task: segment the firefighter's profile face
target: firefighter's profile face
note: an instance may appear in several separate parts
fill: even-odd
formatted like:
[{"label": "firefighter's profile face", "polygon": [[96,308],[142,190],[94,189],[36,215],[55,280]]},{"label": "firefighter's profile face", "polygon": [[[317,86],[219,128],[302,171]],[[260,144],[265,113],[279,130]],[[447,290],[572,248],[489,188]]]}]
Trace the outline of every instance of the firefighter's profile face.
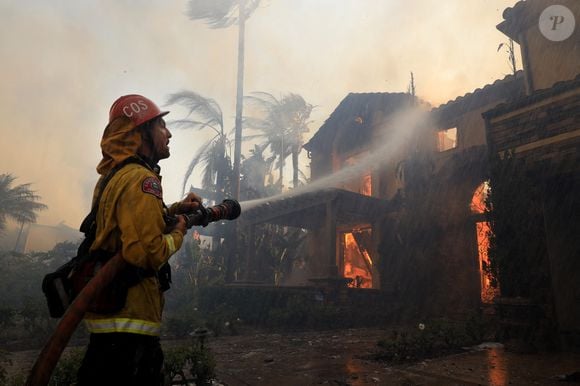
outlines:
[{"label": "firefighter's profile face", "polygon": [[172,136],[169,130],[166,126],[166,124],[162,117],[154,121],[152,128],[152,133],[153,147],[154,155],[157,161],[159,160],[168,158],[170,156],[169,145],[169,140]]}]

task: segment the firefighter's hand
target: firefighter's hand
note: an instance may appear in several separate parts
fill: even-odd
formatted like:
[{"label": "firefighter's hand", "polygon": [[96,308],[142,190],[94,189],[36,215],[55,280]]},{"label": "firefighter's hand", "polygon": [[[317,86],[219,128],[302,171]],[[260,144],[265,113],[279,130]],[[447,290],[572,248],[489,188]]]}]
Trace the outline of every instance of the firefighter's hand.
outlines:
[{"label": "firefighter's hand", "polygon": [[189,193],[183,200],[179,202],[175,210],[175,214],[189,214],[194,212],[199,209],[202,203],[202,198],[194,193]]},{"label": "firefighter's hand", "polygon": [[174,230],[180,231],[184,236],[187,232],[187,225],[185,217],[181,215],[178,215],[176,216],[178,221],[176,225],[175,223]]}]

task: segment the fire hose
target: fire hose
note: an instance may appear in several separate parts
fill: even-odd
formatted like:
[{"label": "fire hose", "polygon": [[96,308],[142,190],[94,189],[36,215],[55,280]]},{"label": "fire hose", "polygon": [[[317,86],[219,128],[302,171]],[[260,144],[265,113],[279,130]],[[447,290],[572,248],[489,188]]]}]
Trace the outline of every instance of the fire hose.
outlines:
[{"label": "fire hose", "polygon": [[[58,323],[53,333],[41,351],[32,369],[26,382],[26,386],[43,386],[47,385],[54,369],[72,335],[83,318],[90,304],[100,293],[122,271],[126,264],[120,252],[110,259],[85,286],[75,298]],[[204,226],[211,222],[236,219],[242,211],[238,202],[227,198],[221,204],[206,208],[202,207],[194,213],[182,215],[186,217],[187,228],[198,225]]]}]

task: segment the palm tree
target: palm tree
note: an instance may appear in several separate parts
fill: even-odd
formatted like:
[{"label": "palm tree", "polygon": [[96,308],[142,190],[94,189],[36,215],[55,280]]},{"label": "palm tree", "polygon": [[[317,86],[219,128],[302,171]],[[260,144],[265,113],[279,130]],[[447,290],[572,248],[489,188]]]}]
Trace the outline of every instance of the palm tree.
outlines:
[{"label": "palm tree", "polygon": [[202,188],[212,191],[223,197],[229,194],[232,173],[230,151],[230,142],[224,128],[222,111],[218,103],[213,99],[204,97],[194,92],[188,91],[182,91],[170,95],[167,101],[167,105],[176,104],[187,107],[188,111],[186,118],[169,123],[176,128],[190,128],[196,130],[202,130],[207,129],[212,130],[214,135],[196,151],[184,177],[182,189],[182,195],[185,191],[187,182],[196,166],[205,164],[202,180]]},{"label": "palm tree", "polygon": [[32,223],[36,221],[38,211],[46,209],[46,205],[39,202],[40,198],[34,191],[30,190],[30,184],[23,184],[12,187],[15,177],[10,174],[0,174],[0,234],[4,231],[7,219],[10,218],[16,221],[22,225],[26,223]]},{"label": "palm tree", "polygon": [[241,175],[240,200],[250,200],[270,196],[279,193],[271,183],[272,164],[276,157],[272,156],[264,157],[264,151],[267,145],[262,145],[254,144],[254,148],[249,150],[250,155],[247,158],[242,156],[241,171]]},{"label": "palm tree", "polygon": [[238,65],[236,106],[234,160],[233,172],[234,178],[232,187],[234,198],[238,198],[239,194],[242,127],[243,99],[244,48],[245,42],[245,22],[260,4],[260,0],[190,0],[187,13],[191,20],[204,20],[212,28],[226,28],[236,23],[238,24],[239,31],[238,40]]},{"label": "palm tree", "polygon": [[298,157],[304,143],[303,136],[308,130],[309,119],[313,106],[305,101],[302,96],[290,93],[278,99],[271,94],[263,92],[258,92],[247,98],[258,105],[262,110],[262,116],[245,118],[245,127],[256,130],[257,134],[243,138],[252,139],[259,138],[263,140],[265,145],[269,146],[272,153],[278,158],[279,178],[279,183],[283,184],[283,170],[286,158],[292,154],[293,180],[293,188],[297,187],[299,183],[299,174]]}]

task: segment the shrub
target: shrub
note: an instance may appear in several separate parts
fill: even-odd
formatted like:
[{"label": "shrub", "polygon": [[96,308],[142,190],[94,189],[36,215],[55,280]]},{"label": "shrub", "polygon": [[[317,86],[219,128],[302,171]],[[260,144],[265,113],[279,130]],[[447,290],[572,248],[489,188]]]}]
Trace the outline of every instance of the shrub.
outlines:
[{"label": "shrub", "polygon": [[56,367],[49,383],[49,386],[68,386],[76,384],[77,373],[83,360],[85,349],[77,348],[73,348],[65,353],[61,358]]},{"label": "shrub", "polygon": [[0,351],[0,384],[6,384],[7,380],[7,372],[5,368],[4,367],[5,364],[11,364],[11,360],[7,357],[7,353],[3,351]]},{"label": "shrub", "polygon": [[378,342],[380,350],[375,356],[375,359],[398,362],[414,361],[439,355],[443,355],[460,350],[464,346],[479,343],[466,333],[468,324],[463,325],[452,323],[444,319],[437,319],[424,324],[420,323],[417,329],[405,330],[400,331],[394,330],[389,337]]},{"label": "shrub", "polygon": [[215,368],[216,364],[213,356],[207,348],[198,342],[195,342],[190,345],[172,348],[165,350],[165,372],[166,378],[165,383],[174,385],[178,384],[187,385],[194,381],[196,385],[209,385],[215,376]]}]

